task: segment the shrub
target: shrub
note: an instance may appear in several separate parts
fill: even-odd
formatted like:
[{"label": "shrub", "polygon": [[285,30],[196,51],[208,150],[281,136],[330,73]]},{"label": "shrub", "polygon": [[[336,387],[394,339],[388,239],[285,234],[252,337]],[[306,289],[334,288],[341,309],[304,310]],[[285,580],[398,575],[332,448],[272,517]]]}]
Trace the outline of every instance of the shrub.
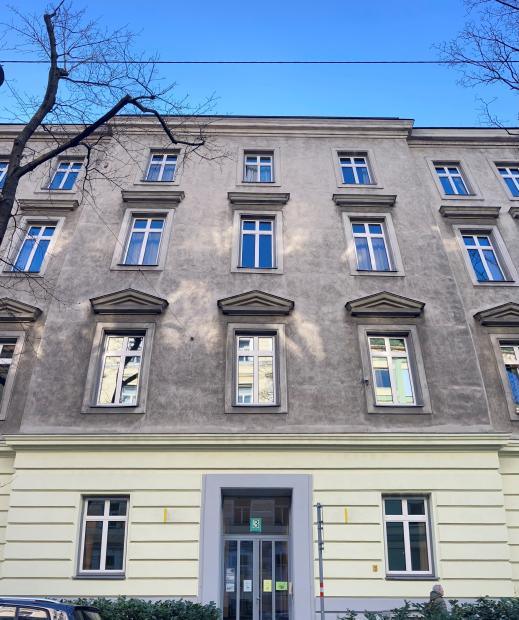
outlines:
[{"label": "shrub", "polygon": [[183,600],[169,600],[149,601],[133,598],[119,597],[115,599],[103,598],[81,599],[69,602],[76,604],[89,605],[98,608],[104,620],[219,620],[221,616],[220,611],[213,603],[204,605]]}]

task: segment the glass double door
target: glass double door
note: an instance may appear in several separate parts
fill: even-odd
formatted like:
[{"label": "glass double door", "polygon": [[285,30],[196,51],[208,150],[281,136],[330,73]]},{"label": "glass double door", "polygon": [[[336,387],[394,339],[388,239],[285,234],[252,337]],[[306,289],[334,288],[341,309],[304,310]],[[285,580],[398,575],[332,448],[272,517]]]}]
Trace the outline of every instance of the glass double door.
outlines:
[{"label": "glass double door", "polygon": [[224,540],[223,593],[223,620],[289,620],[289,598],[291,586],[289,579],[288,539],[277,539],[261,537],[228,538]]}]

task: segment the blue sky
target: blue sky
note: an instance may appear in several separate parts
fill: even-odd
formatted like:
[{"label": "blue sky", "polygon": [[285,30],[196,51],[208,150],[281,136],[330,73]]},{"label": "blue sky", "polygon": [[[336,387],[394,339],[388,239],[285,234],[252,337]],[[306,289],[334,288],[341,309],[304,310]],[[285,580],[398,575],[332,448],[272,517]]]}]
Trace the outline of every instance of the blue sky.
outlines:
[{"label": "blue sky", "polygon": [[[467,19],[463,0],[260,0],[182,1],[156,0],[145,3],[140,0],[91,0],[76,5],[86,7],[89,15],[115,27],[125,25],[139,34],[138,45],[143,50],[158,52],[162,59],[238,59],[427,59],[437,57],[433,44],[455,37]],[[478,126],[482,123],[479,98],[493,102],[492,111],[506,124],[517,125],[518,97],[502,86],[465,88],[457,84],[459,76],[455,70],[442,66],[173,66],[160,68],[164,79],[177,81],[179,98],[188,94],[193,104],[214,93],[218,97],[214,111],[219,114],[268,115],[381,116],[414,118],[419,126]],[[43,87],[43,71],[33,67],[6,65],[7,79],[15,79],[18,90],[35,94]],[[46,3],[39,0],[15,0],[19,11],[43,12]],[[5,86],[0,91],[0,99],[8,95]]]}]

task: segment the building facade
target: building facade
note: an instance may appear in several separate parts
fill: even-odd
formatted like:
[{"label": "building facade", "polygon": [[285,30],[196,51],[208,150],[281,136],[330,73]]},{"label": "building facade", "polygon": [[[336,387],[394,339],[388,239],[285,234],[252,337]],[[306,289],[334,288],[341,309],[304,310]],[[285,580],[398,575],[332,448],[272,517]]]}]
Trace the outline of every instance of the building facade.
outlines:
[{"label": "building facade", "polygon": [[[6,595],[181,597],[219,604],[225,620],[311,620],[319,604],[315,504],[324,510],[324,590],[327,611],[392,608],[404,599],[426,599],[431,586],[441,580],[448,598],[505,597],[519,594],[519,137],[500,129],[414,128],[412,120],[390,119],[228,117],[211,119],[211,139],[226,157],[183,161],[149,117],[124,118],[123,140],[107,138],[96,165],[99,174],[85,185],[83,153],[71,153],[24,179],[19,189],[17,227],[3,248],[5,292],[0,302],[0,369],[2,377],[0,471],[0,592]],[[18,127],[1,127],[0,176],[12,140]],[[48,138],[37,135],[36,150]]]}]

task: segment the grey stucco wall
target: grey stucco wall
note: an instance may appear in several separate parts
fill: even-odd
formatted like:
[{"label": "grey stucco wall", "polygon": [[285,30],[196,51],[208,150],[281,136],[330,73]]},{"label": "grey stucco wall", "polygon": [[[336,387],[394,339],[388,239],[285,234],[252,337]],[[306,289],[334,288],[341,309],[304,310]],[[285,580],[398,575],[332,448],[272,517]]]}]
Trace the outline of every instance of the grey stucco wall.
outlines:
[{"label": "grey stucco wall", "polygon": [[[146,164],[150,149],[164,143],[160,134],[144,130],[132,144],[131,158],[114,142],[104,160],[124,182],[118,187],[100,178],[92,189],[95,199],[83,198],[77,211],[68,214],[44,279],[52,288],[52,296],[36,300],[31,290],[7,290],[5,294],[39,306],[45,312],[31,331],[36,346],[28,351],[17,375],[10,416],[0,427],[1,432],[219,432],[331,432],[398,431],[475,432],[489,430],[516,430],[519,425],[510,421],[489,337],[474,321],[473,312],[508,301],[519,301],[519,288],[474,287],[455,244],[451,225],[437,213],[442,200],[424,158],[462,160],[477,180],[483,204],[503,206],[498,224],[513,260],[519,268],[518,223],[506,214],[509,198],[487,161],[518,159],[516,145],[487,146],[484,138],[468,143],[443,143],[437,136],[425,145],[407,140],[408,122],[386,121],[376,132],[368,121],[354,125],[346,119],[318,129],[299,123],[235,120],[233,129],[220,130],[217,122],[213,127],[214,140],[232,155],[214,162],[193,158],[187,163],[175,188],[186,193],[176,212],[163,272],[112,271],[110,266],[124,211],[120,189],[140,188],[138,166]],[[146,414],[81,414],[81,408],[96,323],[88,298],[131,287],[168,299],[170,307],[158,319],[153,345]],[[433,414],[367,414],[357,324],[344,308],[345,302],[384,290],[425,302],[425,316],[416,320]],[[257,288],[295,301],[295,311],[285,319],[287,348],[288,414],[224,414],[226,324],[231,320],[218,311],[216,300]],[[226,192],[245,189],[236,185],[239,148],[279,149],[281,164],[280,186],[268,190],[290,192],[290,201],[283,207],[284,273],[279,275],[231,273],[232,213]],[[405,272],[404,277],[350,276],[342,216],[331,197],[335,192],[397,195],[392,215]],[[332,149],[372,151],[379,188],[338,189],[332,154]],[[20,188],[19,197],[30,198],[41,185],[41,174],[33,174]]]}]

